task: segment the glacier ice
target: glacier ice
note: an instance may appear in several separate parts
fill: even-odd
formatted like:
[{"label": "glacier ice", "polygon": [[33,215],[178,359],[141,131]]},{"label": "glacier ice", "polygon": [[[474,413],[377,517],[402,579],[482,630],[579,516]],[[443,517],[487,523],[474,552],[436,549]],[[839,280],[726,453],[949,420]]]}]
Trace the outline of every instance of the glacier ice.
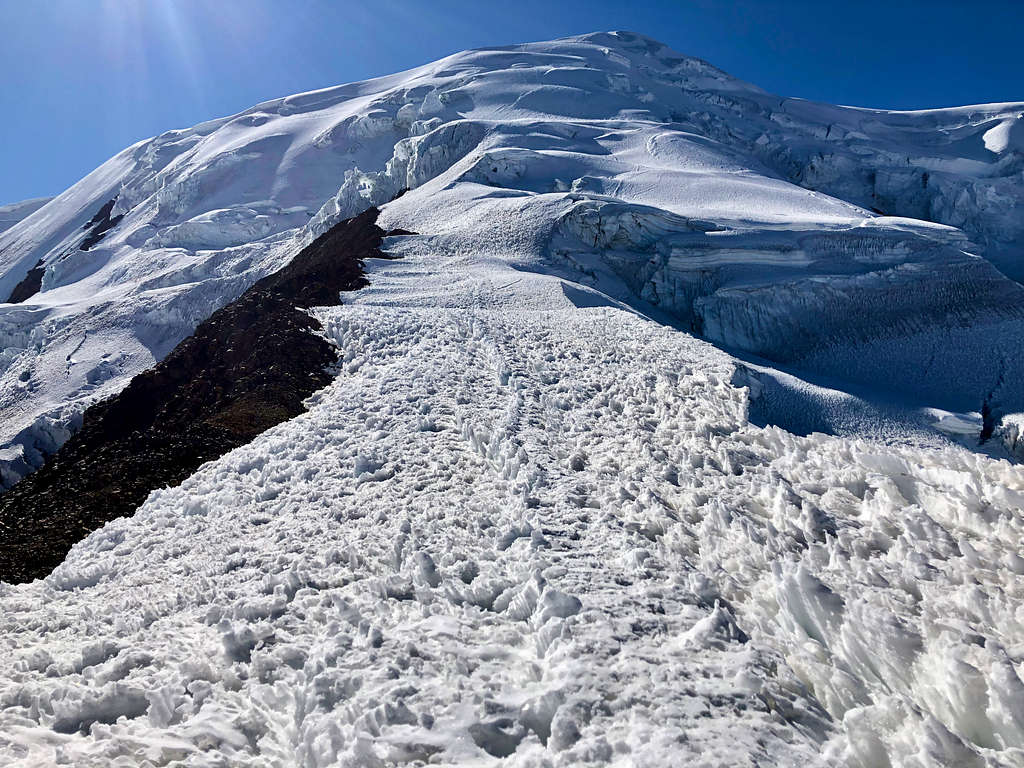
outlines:
[{"label": "glacier ice", "polygon": [[[35,466],[32,425],[42,418],[69,425],[87,405],[123,386],[129,377],[159,359],[204,317],[285,260],[294,240],[307,241],[340,219],[434,180],[487,185],[494,195],[559,193],[606,220],[614,208],[622,219],[611,241],[595,236],[588,247],[631,278],[636,293],[717,342],[778,360],[779,333],[806,333],[808,313],[841,323],[836,333],[849,332],[847,300],[901,317],[897,328],[856,328],[856,336],[904,338],[909,327],[928,323],[958,301],[957,317],[988,328],[985,341],[942,333],[914,348],[1003,343],[1016,337],[1014,321],[1001,325],[996,316],[1016,314],[1019,288],[959,252],[982,256],[1015,277],[1014,249],[1022,225],[1019,129],[1021,105],[1005,104],[905,113],[843,108],[775,97],[701,62],[629,33],[600,33],[567,40],[461,53],[405,73],[267,102],[234,116],[163,134],[127,149],[0,236],[0,294],[7,295],[34,265],[43,265],[42,290],[27,301],[36,311],[0,306],[4,366],[0,376],[1,443]],[[111,198],[120,222],[84,252],[82,226]],[[101,387],[92,386],[81,370],[123,350],[123,361]],[[993,383],[984,376],[955,398],[931,405],[963,410],[979,408],[978,393]],[[87,338],[71,367],[63,359],[83,327],[105,329],[105,344]],[[664,244],[696,222],[709,221],[708,232],[665,253]],[[877,345],[846,356],[875,362],[890,353]],[[906,296],[903,277],[917,287],[934,282],[934,296]],[[1001,413],[1020,410],[1018,392],[1007,392],[997,404]],[[859,380],[879,378],[879,364],[863,364]],[[634,237],[630,219],[660,225]],[[811,373],[826,368],[812,355],[799,361]],[[26,468],[4,463],[5,484]],[[947,229],[898,217],[924,218],[961,228]],[[908,262],[930,271],[927,281],[904,268]],[[816,328],[806,342],[831,342]],[[664,264],[632,263],[638,255]],[[809,279],[794,283],[791,267]],[[759,274],[764,291],[749,282]],[[905,387],[920,395],[918,380]],[[772,296],[785,283],[786,297]]]},{"label": "glacier ice", "polygon": [[[286,98],[134,145],[0,236],[0,294],[43,260],[42,292],[0,309],[0,464],[5,485],[41,462],[85,408],[167,353],[193,327],[334,222],[377,203],[384,227],[420,233],[386,240],[391,259],[368,268],[371,286],[316,314],[341,352],[335,383],[311,398],[309,412],[202,468],[179,487],[155,490],[136,514],[93,533],[46,580],[0,587],[0,761],[356,765],[420,763],[553,765],[604,764],[1015,766],[1024,760],[1021,612],[1024,475],[1017,465],[959,446],[991,427],[994,453],[1020,457],[1022,299],[1017,246],[1024,226],[1019,103],[900,113],[783,100],[636,34],[604,33],[465,53],[397,75]],[[83,226],[112,197],[121,220],[89,251],[82,251]],[[761,417],[784,410],[806,416],[798,436]],[[857,423],[844,435],[821,434],[845,418]]]}]

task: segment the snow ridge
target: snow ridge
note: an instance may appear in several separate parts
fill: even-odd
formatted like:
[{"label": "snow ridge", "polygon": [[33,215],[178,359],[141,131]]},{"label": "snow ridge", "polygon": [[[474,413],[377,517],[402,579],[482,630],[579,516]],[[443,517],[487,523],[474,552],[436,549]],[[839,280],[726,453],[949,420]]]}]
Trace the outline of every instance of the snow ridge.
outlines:
[{"label": "snow ridge", "polygon": [[26,200],[16,203],[4,205],[0,205],[0,232],[5,231],[29,216],[50,201],[52,198],[44,197]]}]

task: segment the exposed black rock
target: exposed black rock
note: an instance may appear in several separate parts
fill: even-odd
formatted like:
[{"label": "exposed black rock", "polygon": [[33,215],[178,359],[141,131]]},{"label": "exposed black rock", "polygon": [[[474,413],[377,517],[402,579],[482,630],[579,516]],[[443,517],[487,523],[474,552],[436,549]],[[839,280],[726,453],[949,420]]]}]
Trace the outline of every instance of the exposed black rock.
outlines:
[{"label": "exposed black rock", "polygon": [[[79,246],[80,250],[87,251],[100,242],[108,232],[123,219],[123,214],[112,217],[110,215],[117,200],[116,196],[104,204],[97,212],[82,228],[88,232]],[[27,274],[25,278],[15,286],[7,302],[12,303],[21,303],[40,291],[45,268],[41,259]]]},{"label": "exposed black rock", "polygon": [[82,427],[41,469],[23,479],[0,498],[0,580],[17,583],[44,576],[63,560],[71,545],[109,520],[132,513],[153,489],[180,483],[202,464],[248,442],[263,431],[302,412],[303,400],[332,380],[325,369],[337,361],[337,350],[316,333],[320,325],[302,309],[338,303],[339,292],[364,288],[363,259],[384,257],[379,249],[384,233],[375,223],[379,211],[372,209],[338,224],[301,251],[287,266],[257,282],[241,296],[209,317],[161,363],[134,378],[120,394],[85,411]]},{"label": "exposed black rock", "polygon": [[45,268],[42,259],[27,273],[24,279],[15,286],[7,300],[8,303],[19,303],[26,300],[40,291]]},{"label": "exposed black rock", "polygon": [[116,202],[116,196],[100,207],[101,208],[83,228],[89,231],[79,246],[81,250],[87,251],[102,240],[106,233],[115,226],[123,218],[123,214],[112,217],[110,215]]}]

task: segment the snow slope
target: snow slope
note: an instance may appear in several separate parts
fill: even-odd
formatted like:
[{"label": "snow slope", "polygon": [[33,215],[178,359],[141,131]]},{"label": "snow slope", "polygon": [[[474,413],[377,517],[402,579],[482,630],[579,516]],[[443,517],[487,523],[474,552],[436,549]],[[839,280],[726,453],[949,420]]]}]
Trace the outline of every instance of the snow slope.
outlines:
[{"label": "snow slope", "polygon": [[1024,756],[1020,636],[1024,471],[961,449],[898,448],[819,435],[804,438],[747,423],[748,390],[733,386],[736,363],[713,347],[537,269],[536,232],[546,202],[527,197],[479,199],[479,190],[457,187],[444,194],[411,192],[384,209],[385,224],[415,223],[434,235],[391,238],[385,245],[397,259],[370,269],[371,287],[317,314],[344,354],[338,379],[313,399],[310,411],[200,470],[179,488],[156,491],[134,517],[115,521],[83,541],[48,579],[0,589],[3,655],[0,755],[27,765],[114,763],[357,766],[416,763],[542,765],[1018,765]]},{"label": "snow slope", "polygon": [[[780,99],[643,37],[617,33],[458,54],[406,73],[268,102],[235,116],[173,131],[130,147],[0,237],[0,297],[42,261],[41,292],[0,312],[0,480],[9,485],[62,443],[88,403],[109,395],[166,353],[202,319],[287,258],[294,238],[322,231],[327,223],[431,180],[485,185],[497,194],[559,194],[566,203],[549,245],[580,279],[610,272],[630,296],[663,306],[684,325],[721,344],[814,370],[836,368],[864,380],[878,380],[894,347],[914,349],[893,385],[954,411],[979,410],[986,396],[1006,412],[1023,408],[1017,381],[1021,287],[1004,279],[980,254],[1015,275],[1014,249],[1024,226],[1018,122],[1022,104],[1006,104],[911,113],[886,113]],[[83,251],[91,220],[111,199],[113,228]],[[941,371],[965,372],[962,357],[943,365],[941,355],[964,345],[978,350],[967,381]],[[872,214],[866,206],[959,226],[961,230]],[[841,349],[814,354],[837,339]]]},{"label": "snow slope", "polygon": [[29,216],[48,202],[51,198],[44,197],[26,200],[16,203],[4,205],[0,205],[0,232],[5,231]]},{"label": "snow slope", "polygon": [[[631,33],[607,33],[462,54],[392,77],[284,99],[130,148],[1,237],[4,289],[44,258],[43,291],[22,304],[1,307],[8,366],[0,382],[10,477],[24,471],[90,400],[116,390],[204,317],[337,220],[382,203],[381,226],[420,233],[385,241],[395,260],[373,264],[368,288],[316,313],[343,354],[338,377],[301,417],[276,427],[84,540],[48,579],[0,589],[0,759],[27,764],[281,765],[508,764],[966,766],[1024,765],[1022,617],[1024,470],[931,438],[916,445],[792,433],[751,423],[761,374],[708,342],[917,400],[949,431],[971,429],[953,410],[1022,410],[1020,286],[999,272],[1021,227],[1018,104],[892,114],[782,100]],[[113,196],[118,223],[89,251],[78,250],[86,222]]]}]

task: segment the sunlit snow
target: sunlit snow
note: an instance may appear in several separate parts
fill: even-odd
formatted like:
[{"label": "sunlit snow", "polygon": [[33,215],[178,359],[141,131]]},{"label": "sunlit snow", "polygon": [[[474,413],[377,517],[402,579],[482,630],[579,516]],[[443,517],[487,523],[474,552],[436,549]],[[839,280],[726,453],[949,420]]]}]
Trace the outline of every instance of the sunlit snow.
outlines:
[{"label": "sunlit snow", "polygon": [[[368,264],[369,287],[315,312],[341,351],[337,377],[302,416],[274,428],[83,540],[49,578],[0,590],[0,762],[30,765],[494,765],[694,765],[1007,766],[1024,764],[1024,470],[957,445],[978,436],[982,403],[1023,411],[1021,287],[999,271],[1024,229],[1019,161],[1013,154],[1020,103],[898,114],[782,100],[637,35],[605,34],[463,54],[400,75],[269,102],[242,114],[135,145],[0,237],[0,294],[44,258],[43,291],[20,305],[0,305],[2,442],[8,482],[38,463],[90,401],[114,393],[210,314],[334,222],[381,204],[381,226],[419,233],[384,240],[393,260]],[[775,415],[810,406],[858,421],[844,436],[758,425],[766,401]],[[83,225],[112,196],[124,218],[94,249],[78,251]],[[821,378],[809,384],[770,367],[769,360]],[[1020,417],[1006,416],[1007,447],[1018,444]],[[892,435],[863,427],[896,414]],[[869,389],[900,404],[864,400]]]}]

